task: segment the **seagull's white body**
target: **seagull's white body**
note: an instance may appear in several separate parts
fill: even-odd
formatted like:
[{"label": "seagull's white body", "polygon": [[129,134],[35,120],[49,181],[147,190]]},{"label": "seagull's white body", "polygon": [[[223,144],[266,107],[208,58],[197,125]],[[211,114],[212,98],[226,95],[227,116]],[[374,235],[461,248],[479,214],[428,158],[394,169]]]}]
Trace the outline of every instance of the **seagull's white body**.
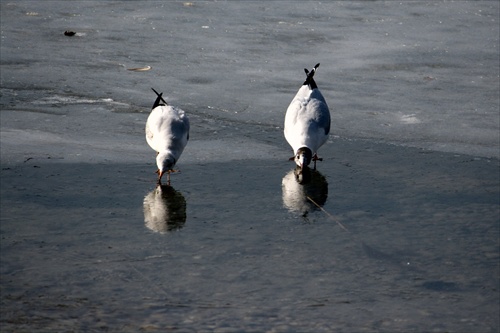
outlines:
[{"label": "seagull's white body", "polygon": [[326,102],[319,89],[315,89],[311,90],[307,85],[303,85],[299,90],[289,106],[285,116],[285,124],[284,133],[287,140],[295,153],[300,147],[306,147],[310,148],[313,154],[328,140],[328,132],[330,125],[330,116],[329,109]]},{"label": "seagull's white body", "polygon": [[184,111],[178,108],[168,105],[161,105],[153,109],[148,118],[146,125],[146,139],[151,148],[159,153],[166,150],[170,151],[177,161],[188,142],[189,130],[189,121]]},{"label": "seagull's white body", "polygon": [[161,94],[157,94],[159,95],[147,120],[145,129],[146,135],[146,139],[150,147],[157,152],[157,156],[156,160],[158,168],[159,182],[161,181],[161,177],[164,173],[172,171],[174,166],[180,157],[189,139],[189,132],[190,126],[188,118],[184,111],[174,106],[160,104]]},{"label": "seagull's white body", "polygon": [[[306,80],[300,88],[290,104],[286,112],[284,126],[284,136],[292,148],[295,155],[294,158],[297,165],[301,167],[310,163],[311,159],[315,161],[318,159],[317,154],[318,149],[327,141],[330,129],[330,115],[329,108],[324,98],[313,79],[314,73],[319,64],[310,72],[305,70],[308,75]],[[304,158],[302,155],[303,151],[309,149],[311,158]]]}]

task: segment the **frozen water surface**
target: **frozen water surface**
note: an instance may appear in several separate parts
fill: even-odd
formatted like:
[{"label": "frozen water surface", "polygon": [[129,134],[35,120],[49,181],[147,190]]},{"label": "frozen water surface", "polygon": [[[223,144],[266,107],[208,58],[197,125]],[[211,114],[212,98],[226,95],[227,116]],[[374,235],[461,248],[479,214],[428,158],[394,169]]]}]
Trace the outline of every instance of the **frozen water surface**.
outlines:
[{"label": "frozen water surface", "polygon": [[[96,101],[109,101],[112,109],[127,112],[143,112],[151,103],[151,86],[164,91],[171,101],[190,112],[241,121],[281,126],[284,111],[304,77],[303,68],[322,62],[317,78],[318,84],[333,108],[334,135],[371,138],[439,150],[498,157],[499,128],[499,56],[498,3],[493,1],[475,2],[360,2],[303,3],[295,2],[253,2],[243,5],[236,2],[149,2],[145,3],[109,2],[47,2],[38,5],[31,2],[2,2],[2,108],[21,107],[21,101],[33,104]],[[151,72],[130,72],[125,69],[152,65]],[[63,36],[65,29],[77,32],[75,37]]]},{"label": "frozen water surface", "polygon": [[[220,2],[1,1],[0,13],[1,253],[1,331],[200,331],[337,332],[404,331],[497,332],[499,328],[499,36],[499,3],[495,1],[308,2],[282,1]],[[284,112],[305,77],[303,70],[320,62],[316,80],[332,111],[332,137],[320,151],[318,171],[296,178],[282,131]],[[172,177],[172,187],[155,188],[154,154],[144,139],[144,124],[155,97],[150,87],[163,92],[169,102],[184,109],[191,117],[191,139]],[[148,71],[126,70],[150,66]]]}]

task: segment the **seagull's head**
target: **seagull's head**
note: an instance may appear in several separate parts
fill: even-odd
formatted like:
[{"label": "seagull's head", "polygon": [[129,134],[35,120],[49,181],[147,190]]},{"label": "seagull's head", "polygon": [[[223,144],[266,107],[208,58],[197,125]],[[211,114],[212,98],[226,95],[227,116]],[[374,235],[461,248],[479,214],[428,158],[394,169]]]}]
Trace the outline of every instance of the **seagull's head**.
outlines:
[{"label": "seagull's head", "polygon": [[295,163],[302,169],[303,169],[309,165],[312,159],[312,150],[307,147],[302,147],[297,150],[295,157]]},{"label": "seagull's head", "polygon": [[156,158],[156,159],[158,170],[159,181],[161,181],[161,177],[162,177],[164,173],[169,172],[167,171],[172,170],[176,162],[176,160],[173,155],[170,151],[166,150],[166,151],[159,152]]}]

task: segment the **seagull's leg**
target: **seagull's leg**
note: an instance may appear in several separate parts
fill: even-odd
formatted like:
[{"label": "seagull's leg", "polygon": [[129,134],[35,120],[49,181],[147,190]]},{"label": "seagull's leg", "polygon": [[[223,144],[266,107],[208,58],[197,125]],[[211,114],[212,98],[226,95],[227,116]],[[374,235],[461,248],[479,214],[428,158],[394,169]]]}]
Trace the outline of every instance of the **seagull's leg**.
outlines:
[{"label": "seagull's leg", "polygon": [[323,161],[323,158],[318,157],[317,154],[314,154],[313,159],[315,161],[320,160],[318,161]]},{"label": "seagull's leg", "polygon": [[316,170],[316,161],[323,161],[323,158],[318,157],[316,153],[313,156],[312,160],[314,161],[314,170]]}]

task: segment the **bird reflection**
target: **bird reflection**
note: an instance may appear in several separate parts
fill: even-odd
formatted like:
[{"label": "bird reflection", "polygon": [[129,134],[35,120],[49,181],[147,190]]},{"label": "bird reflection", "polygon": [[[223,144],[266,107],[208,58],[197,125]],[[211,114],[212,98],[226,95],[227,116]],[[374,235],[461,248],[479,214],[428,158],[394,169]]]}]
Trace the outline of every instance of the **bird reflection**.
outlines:
[{"label": "bird reflection", "polygon": [[318,171],[307,168],[301,169],[298,167],[289,172],[284,176],[282,181],[283,201],[285,207],[292,212],[300,213],[305,218],[310,211],[313,211],[319,208],[313,203],[306,197],[310,198],[320,206],[324,205],[328,196],[328,184],[325,177]]},{"label": "bird reflection", "polygon": [[145,225],[152,230],[159,233],[164,233],[182,228],[184,226],[186,219],[186,202],[184,196],[169,185],[158,185],[156,188],[145,196],[143,204]]}]

